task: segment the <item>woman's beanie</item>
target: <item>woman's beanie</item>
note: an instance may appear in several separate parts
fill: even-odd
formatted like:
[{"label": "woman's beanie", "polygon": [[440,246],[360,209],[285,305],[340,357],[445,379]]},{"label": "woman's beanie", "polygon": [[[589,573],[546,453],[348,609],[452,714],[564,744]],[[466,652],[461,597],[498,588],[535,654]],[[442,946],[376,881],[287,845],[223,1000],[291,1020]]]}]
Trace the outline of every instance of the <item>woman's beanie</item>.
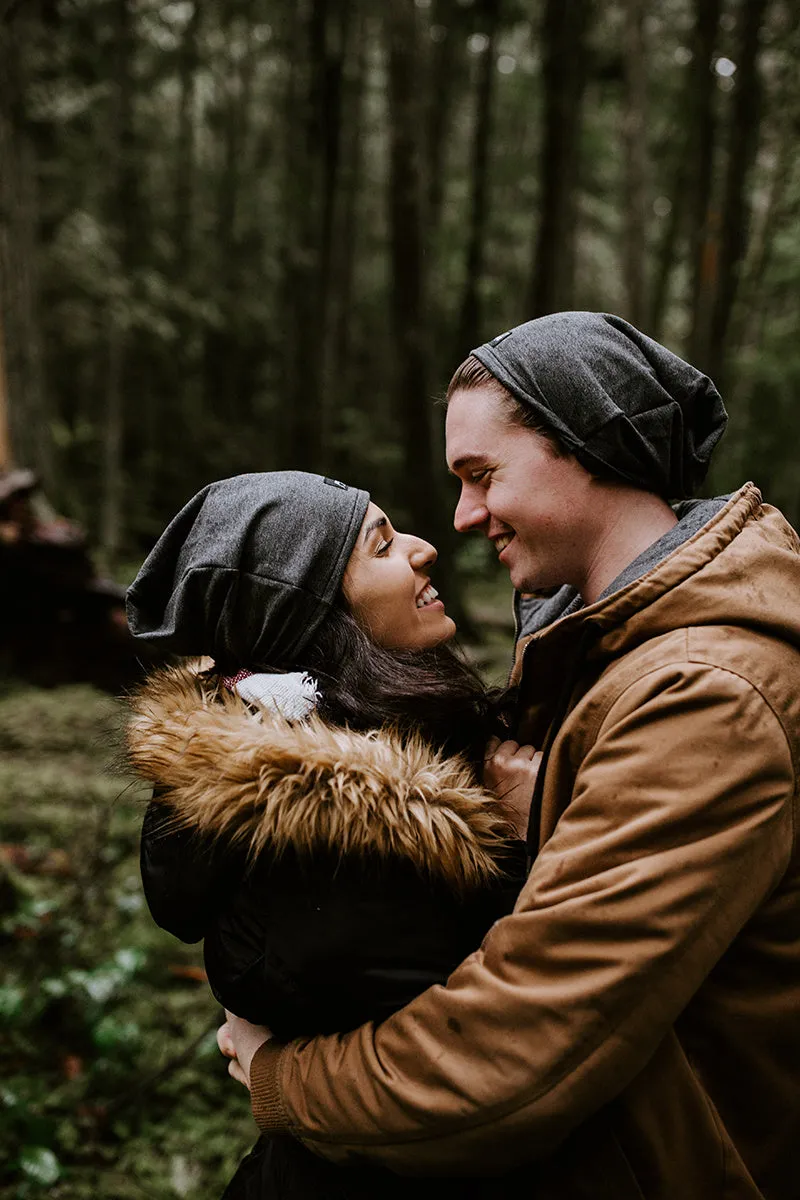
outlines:
[{"label": "woman's beanie", "polygon": [[519,326],[471,352],[510,393],[551,429],[584,467],[592,473],[614,477],[672,500],[690,497],[704,480],[713,450],[725,430],[727,415],[717,388],[705,375],[616,315],[589,312],[564,312],[542,317]]},{"label": "woman's beanie", "polygon": [[178,655],[211,655],[220,670],[274,666],[292,662],[307,645],[326,616],[337,593],[369,502],[369,494],[333,480],[300,471],[244,474],[210,484],[191,499],[166,528],[129,588],[126,600],[129,625],[134,635]]}]

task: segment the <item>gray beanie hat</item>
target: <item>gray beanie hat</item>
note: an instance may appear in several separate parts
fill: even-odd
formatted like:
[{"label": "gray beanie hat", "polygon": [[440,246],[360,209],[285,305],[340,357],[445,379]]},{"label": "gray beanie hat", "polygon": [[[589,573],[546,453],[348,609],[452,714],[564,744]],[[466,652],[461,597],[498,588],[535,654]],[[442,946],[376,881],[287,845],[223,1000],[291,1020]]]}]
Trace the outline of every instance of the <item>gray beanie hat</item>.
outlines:
[{"label": "gray beanie hat", "polygon": [[129,624],[134,636],[159,644],[163,650],[182,655],[210,655],[222,671],[289,664],[307,645],[326,616],[337,593],[370,499],[366,492],[317,475],[288,471],[241,475],[210,484],[194,496],[165,529],[128,591],[126,601]]},{"label": "gray beanie hat", "polygon": [[511,394],[551,429],[584,467],[595,474],[612,476],[670,500],[690,497],[704,480],[712,453],[727,424],[727,414],[715,386],[705,375],[616,315],[589,312],[565,312],[545,316],[518,326],[471,352]]}]

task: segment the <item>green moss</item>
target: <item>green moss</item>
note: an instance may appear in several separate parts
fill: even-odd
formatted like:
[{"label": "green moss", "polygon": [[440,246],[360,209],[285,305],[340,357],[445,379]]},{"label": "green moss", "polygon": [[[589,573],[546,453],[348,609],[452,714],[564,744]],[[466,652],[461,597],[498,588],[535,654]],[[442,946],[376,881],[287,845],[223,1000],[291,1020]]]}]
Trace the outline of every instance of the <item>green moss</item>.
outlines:
[{"label": "green moss", "polygon": [[256,1135],[245,1091],[229,1079],[213,1038],[221,1014],[206,985],[176,974],[175,968],[202,965],[200,947],[182,945],[154,925],[141,895],[138,867],[138,834],[146,792],[119,771],[122,706],[91,688],[73,686],[47,691],[28,688],[0,696],[0,842],[15,849],[0,862],[0,951],[3,961],[0,1044],[0,1196],[16,1200],[43,1195],[74,1200],[133,1200],[218,1195]]}]

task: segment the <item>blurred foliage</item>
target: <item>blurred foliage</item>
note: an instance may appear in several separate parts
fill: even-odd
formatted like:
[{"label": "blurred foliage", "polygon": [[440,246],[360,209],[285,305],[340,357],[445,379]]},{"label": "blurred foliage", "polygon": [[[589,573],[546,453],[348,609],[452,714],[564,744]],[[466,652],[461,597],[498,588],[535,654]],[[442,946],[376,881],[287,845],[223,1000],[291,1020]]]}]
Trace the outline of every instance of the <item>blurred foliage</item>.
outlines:
[{"label": "blurred foliage", "polygon": [[[440,395],[455,364],[474,345],[461,342],[459,315],[468,284],[477,289],[476,341],[526,318],[549,169],[541,151],[548,105],[545,30],[549,0],[329,0],[218,0],[201,5],[185,0],[25,0],[0,28],[7,129],[0,145],[0,307],[5,319],[11,414],[18,458],[42,469],[55,503],[101,538],[110,558],[140,559],[168,517],[207,480],[241,471],[294,467],[323,470],[370,488],[401,524],[425,517],[416,490],[431,487],[421,465],[430,439],[441,462],[441,410],[413,437],[392,379],[402,367],[395,317],[415,323],[411,343],[424,342],[427,395]],[[642,235],[641,275],[650,311],[663,267],[664,310],[639,324],[685,354],[710,314],[729,251],[735,294],[730,326],[698,364],[713,360],[724,379],[732,426],[720,453],[713,486],[732,488],[751,475],[800,522],[796,441],[797,322],[800,291],[800,161],[793,151],[800,125],[798,10],[786,0],[768,0],[759,26],[755,80],[743,79],[747,0],[722,0],[710,58],[700,61],[694,40],[701,0],[588,0],[583,64],[574,175],[568,191],[577,216],[557,254],[573,266],[558,306],[610,310],[633,318],[624,258],[635,216]],[[391,154],[411,138],[422,196],[404,246],[421,237],[421,296],[414,302],[401,294],[391,247]],[[623,138],[632,121],[626,29],[638,13],[646,66],[639,211],[633,211]],[[414,53],[405,65],[416,120],[402,128],[389,85],[392,23],[412,12]],[[741,186],[744,238],[731,249],[725,238],[733,198],[725,180],[746,146],[753,148]],[[708,151],[697,152],[692,95],[707,86]],[[704,226],[691,212],[704,161],[711,172]],[[478,259],[467,258],[479,189],[485,197]],[[483,160],[475,151],[481,103],[490,135]],[[493,89],[479,92],[483,55],[491,55]],[[694,275],[701,266],[708,298],[696,300]],[[737,98],[751,85],[754,103],[737,107]]]},{"label": "blurred foliage", "polygon": [[21,1200],[42,1195],[87,1200],[130,1200],[218,1195],[256,1135],[245,1092],[229,1080],[214,1040],[220,1012],[202,979],[200,947],[185,947],[155,927],[143,902],[138,873],[138,836],[145,794],[113,765],[119,758],[120,704],[90,688],[73,686],[47,691],[6,689],[0,696],[0,946],[3,966],[0,988],[0,1196]]}]

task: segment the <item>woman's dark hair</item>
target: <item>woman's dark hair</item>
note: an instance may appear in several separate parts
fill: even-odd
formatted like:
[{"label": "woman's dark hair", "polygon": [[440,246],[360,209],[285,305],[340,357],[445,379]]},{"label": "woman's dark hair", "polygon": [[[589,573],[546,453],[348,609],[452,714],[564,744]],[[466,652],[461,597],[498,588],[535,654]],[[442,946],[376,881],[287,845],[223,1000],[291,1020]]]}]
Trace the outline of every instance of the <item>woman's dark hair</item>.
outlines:
[{"label": "woman's dark hair", "polygon": [[405,651],[383,648],[371,640],[347,609],[341,596],[295,666],[308,670],[319,682],[322,695],[320,714],[332,722],[363,731],[389,724],[402,732],[418,732],[436,748],[448,754],[464,753],[475,765],[482,759],[486,740],[494,731],[502,732],[509,702],[500,691],[487,689],[473,668],[446,644],[423,651]]},{"label": "woman's dark hair", "polygon": [[555,453],[560,457],[567,456],[570,452],[554,431],[542,422],[530,408],[518,400],[474,355],[470,354],[458,367],[451,380],[446,393],[445,404],[448,404],[457,391],[468,391],[483,387],[490,387],[502,402],[511,421],[538,434],[547,440]]}]

